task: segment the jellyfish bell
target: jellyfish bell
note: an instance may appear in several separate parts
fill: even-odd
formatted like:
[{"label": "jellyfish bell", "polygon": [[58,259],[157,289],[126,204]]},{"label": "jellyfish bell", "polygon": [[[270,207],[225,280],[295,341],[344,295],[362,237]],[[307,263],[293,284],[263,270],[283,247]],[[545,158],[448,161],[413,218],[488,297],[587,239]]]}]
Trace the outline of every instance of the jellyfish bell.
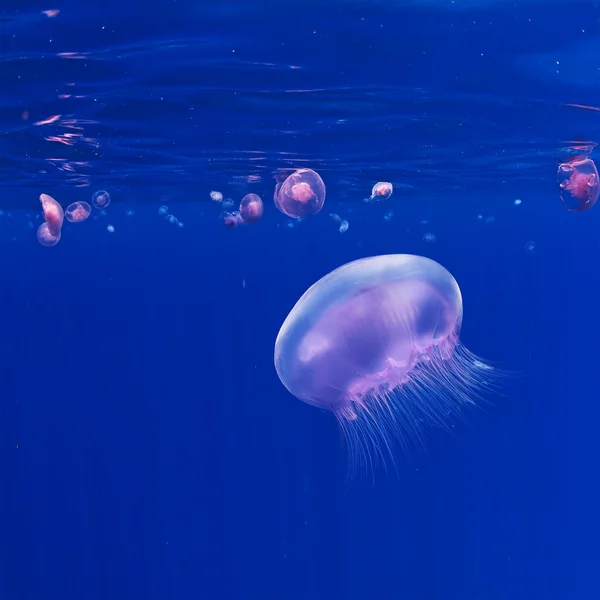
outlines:
[{"label": "jellyfish bell", "polygon": [[557,177],[559,188],[560,197],[568,211],[575,212],[581,212],[591,209],[596,203],[600,193],[599,177],[597,169],[593,160],[584,156],[579,156],[559,165]]},{"label": "jellyfish bell", "polygon": [[238,210],[231,213],[225,211],[220,214],[220,220],[223,225],[230,228],[234,228],[244,223],[244,222]]},{"label": "jellyfish bell", "polygon": [[103,209],[108,207],[110,203],[111,199],[110,193],[104,190],[99,190],[94,193],[92,197],[92,205],[97,209]]},{"label": "jellyfish bell", "polygon": [[300,169],[289,175],[282,184],[277,186],[274,196],[274,201],[277,208],[283,213],[292,218],[300,218],[316,214],[320,211],[324,204],[326,193],[325,185],[319,174],[310,169]]},{"label": "jellyfish bell", "polygon": [[42,208],[45,221],[47,224],[47,228],[51,235],[60,237],[60,233],[64,219],[64,212],[60,204],[52,197],[46,194],[42,193],[39,198],[42,205]]},{"label": "jellyfish bell", "polygon": [[90,204],[84,201],[76,201],[69,205],[65,211],[65,215],[66,219],[70,222],[76,223],[85,221],[89,217],[91,212],[91,208]]},{"label": "jellyfish bell", "polygon": [[251,193],[243,197],[240,204],[239,212],[244,222],[250,224],[255,224],[262,218],[264,210],[263,202],[257,194]]},{"label": "jellyfish bell", "polygon": [[378,182],[373,186],[371,195],[369,199],[379,201],[388,199],[392,195],[393,189],[393,185],[388,182]]},{"label": "jellyfish bell", "polygon": [[357,260],[334,270],[316,283],[301,297],[283,323],[276,340],[274,354],[275,367],[281,381],[290,393],[306,403],[332,412],[347,436],[351,474],[359,467],[373,467],[377,459],[394,458],[393,446],[398,442],[405,448],[422,445],[424,429],[431,425],[449,428],[465,406],[473,404],[484,389],[496,387],[497,371],[470,353],[460,342],[459,336],[463,314],[462,298],[458,284],[448,271],[433,260],[414,255],[384,255]]},{"label": "jellyfish bell", "polygon": [[59,242],[61,238],[61,234],[60,229],[56,235],[52,233],[49,227],[47,222],[43,222],[38,228],[37,233],[37,237],[38,241],[42,246],[49,247],[55,246]]}]

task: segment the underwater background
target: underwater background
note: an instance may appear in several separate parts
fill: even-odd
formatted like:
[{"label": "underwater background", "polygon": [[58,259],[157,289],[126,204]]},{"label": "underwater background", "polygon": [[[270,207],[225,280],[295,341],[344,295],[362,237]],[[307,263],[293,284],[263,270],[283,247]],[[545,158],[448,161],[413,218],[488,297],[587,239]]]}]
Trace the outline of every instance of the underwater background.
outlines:
[{"label": "underwater background", "polygon": [[[280,599],[299,600],[586,600],[600,597],[600,234],[600,207],[578,213],[565,209],[557,184],[557,167],[582,146],[592,160],[600,126],[600,5],[574,0],[255,0],[57,1],[1,0],[0,5],[0,379],[0,598],[4,600]],[[434,258],[454,275],[464,296],[463,343],[478,356],[515,375],[499,395],[489,395],[449,429],[429,432],[425,450],[396,454],[396,469],[380,466],[347,482],[346,444],[334,416],[295,399],[280,382],[273,364],[274,338],[301,294],[330,271],[357,258],[398,252]],[[309,167],[321,175],[328,191],[322,212],[302,220],[288,219],[272,203],[276,176]],[[91,199],[97,190],[109,191],[111,204],[82,223],[64,222],[60,243],[44,248],[35,237],[43,218],[39,195],[47,193],[63,205]],[[264,216],[258,224],[226,228],[212,190],[236,202],[254,192],[264,201]],[[393,195],[383,202],[365,202],[378,180],[393,183]]]}]

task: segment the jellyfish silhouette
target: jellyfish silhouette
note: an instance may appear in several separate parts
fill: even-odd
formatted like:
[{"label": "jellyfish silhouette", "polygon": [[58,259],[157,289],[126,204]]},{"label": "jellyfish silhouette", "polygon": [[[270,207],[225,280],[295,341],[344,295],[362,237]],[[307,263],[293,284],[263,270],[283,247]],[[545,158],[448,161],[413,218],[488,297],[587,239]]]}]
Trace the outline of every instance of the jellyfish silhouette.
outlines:
[{"label": "jellyfish silhouette", "polygon": [[474,404],[486,388],[496,389],[500,372],[478,359],[460,343],[459,336],[463,313],[462,298],[458,284],[448,271],[433,260],[414,255],[385,255],[361,259],[341,266],[318,281],[301,297],[284,322],[276,339],[274,355],[275,367],[282,384],[297,398],[309,404],[333,412],[344,431],[348,446],[350,475],[359,469],[372,469],[382,458],[384,465],[389,457],[394,463],[394,447],[398,442],[406,450],[423,445],[425,429],[430,425],[449,429],[466,406]]}]

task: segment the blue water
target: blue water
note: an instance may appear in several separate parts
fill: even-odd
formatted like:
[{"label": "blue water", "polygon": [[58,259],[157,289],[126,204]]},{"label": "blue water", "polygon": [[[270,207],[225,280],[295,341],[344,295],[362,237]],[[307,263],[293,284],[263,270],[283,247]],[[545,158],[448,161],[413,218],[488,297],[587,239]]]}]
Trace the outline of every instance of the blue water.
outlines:
[{"label": "blue water", "polygon": [[[168,1],[108,0],[101,2],[2,0],[0,7],[0,304],[4,318],[0,336],[0,591],[1,600],[270,600],[586,600],[600,597],[600,411],[597,379],[600,356],[600,207],[579,214],[565,211],[555,183],[561,148],[575,140],[596,141],[599,129],[600,7],[594,2],[473,0]],[[442,263],[456,278],[464,296],[463,341],[473,352],[518,375],[499,396],[491,396],[448,431],[432,432],[425,452],[397,455],[397,472],[380,468],[347,484],[345,444],[334,417],[296,400],[282,386],[273,367],[273,346],[279,327],[304,291],[328,272],[356,258],[388,253],[421,254]],[[318,215],[294,223],[273,207],[274,174],[297,167],[315,168],[328,186],[325,207]],[[40,193],[48,193],[65,206],[100,189],[111,192],[111,206],[80,225],[65,222],[59,244],[47,249],[35,240],[41,217]],[[250,191],[263,197],[266,216],[255,226],[223,228],[211,189],[237,201]],[[364,203],[376,181],[392,181],[395,193],[385,203]],[[340,233],[331,212],[348,221],[348,232]],[[171,223],[158,213],[163,204],[178,221]]]}]

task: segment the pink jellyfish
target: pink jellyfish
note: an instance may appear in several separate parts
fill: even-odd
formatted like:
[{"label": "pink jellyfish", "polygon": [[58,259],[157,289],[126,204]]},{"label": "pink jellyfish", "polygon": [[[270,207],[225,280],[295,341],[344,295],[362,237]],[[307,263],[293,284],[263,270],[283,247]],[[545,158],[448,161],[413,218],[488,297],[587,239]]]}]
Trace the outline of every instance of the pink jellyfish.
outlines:
[{"label": "pink jellyfish", "polygon": [[561,198],[567,210],[574,212],[580,212],[588,210],[594,206],[598,199],[600,191],[599,182],[599,175],[594,161],[586,157],[580,156],[561,164],[558,169],[558,181]]},{"label": "pink jellyfish", "polygon": [[38,228],[37,232],[37,236],[38,242],[42,245],[46,247],[50,247],[56,245],[60,241],[61,237],[60,229],[56,235],[50,232],[49,226],[47,222],[43,222]]},{"label": "pink jellyfish", "polygon": [[258,222],[263,217],[264,207],[261,199],[257,194],[251,193],[245,196],[241,201],[239,211],[242,218],[245,223],[253,224]]},{"label": "pink jellyfish", "polygon": [[300,218],[311,215],[317,214],[323,206],[325,200],[326,192],[324,183],[320,176],[314,171],[310,169],[300,169],[290,175],[276,192],[274,199],[276,207],[283,213],[292,218]]},{"label": "pink jellyfish", "polygon": [[234,228],[244,223],[243,219],[238,211],[231,212],[233,213],[225,212],[221,213],[220,218],[223,225],[230,228]]},{"label": "pink jellyfish", "polygon": [[43,213],[45,221],[46,221],[48,230],[52,236],[60,238],[60,233],[64,218],[64,213],[60,204],[50,196],[46,194],[41,194],[39,199],[42,205]]},{"label": "pink jellyfish", "polygon": [[111,198],[109,192],[102,190],[96,191],[93,195],[92,200],[92,204],[95,208],[99,209],[103,209],[108,207],[110,203]]},{"label": "pink jellyfish", "polygon": [[66,219],[70,222],[76,223],[84,221],[88,218],[91,212],[91,205],[84,201],[78,201],[73,203],[68,206],[65,212]]},{"label": "pink jellyfish", "polygon": [[274,361],[279,378],[289,392],[306,403],[333,412],[348,438],[350,467],[372,466],[375,458],[389,456],[393,459],[392,442],[396,440],[405,446],[423,441],[423,427],[434,425],[449,428],[453,417],[460,415],[464,407],[473,404],[479,392],[499,382],[497,371],[474,356],[461,343],[459,337],[463,313],[461,292],[453,276],[439,264],[427,258],[410,255],[385,255],[361,259],[344,265],[319,280],[301,297],[283,323],[275,342]]},{"label": "pink jellyfish", "polygon": [[378,182],[373,186],[372,191],[370,198],[371,200],[376,199],[376,201],[385,200],[389,198],[392,194],[393,190],[393,185],[388,182]]}]

